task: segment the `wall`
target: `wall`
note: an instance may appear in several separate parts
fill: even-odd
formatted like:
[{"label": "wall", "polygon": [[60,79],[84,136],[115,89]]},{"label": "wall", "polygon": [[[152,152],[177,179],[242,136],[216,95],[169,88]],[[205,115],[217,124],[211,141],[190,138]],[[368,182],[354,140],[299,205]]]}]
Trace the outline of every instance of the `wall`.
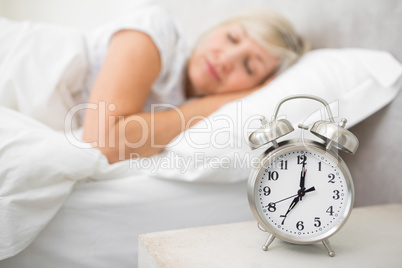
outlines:
[{"label": "wall", "polygon": [[145,2],[147,0],[0,0],[0,15],[15,20],[30,20],[51,23],[55,23],[85,29],[90,29],[101,23],[113,18],[122,13],[127,12],[129,9]]},{"label": "wall", "polygon": [[[400,17],[402,13],[402,0],[341,0],[328,2],[320,0],[306,0],[300,1],[284,0],[181,0],[0,0],[0,15],[11,19],[22,20],[26,19],[30,20],[62,24],[68,26],[77,27],[87,30],[120,15],[128,13],[134,8],[145,3],[154,2],[162,4],[172,11],[179,21],[191,45],[199,34],[207,28],[226,17],[245,9],[256,8],[273,8],[287,17],[294,25],[297,30],[313,40],[314,47],[330,47],[355,46],[391,50],[401,61],[402,58],[402,40],[402,35],[396,33],[402,27]],[[322,29],[331,25],[333,27],[330,33],[323,34]],[[386,29],[395,29],[395,35],[390,35]],[[316,23],[311,23],[312,19]]]}]

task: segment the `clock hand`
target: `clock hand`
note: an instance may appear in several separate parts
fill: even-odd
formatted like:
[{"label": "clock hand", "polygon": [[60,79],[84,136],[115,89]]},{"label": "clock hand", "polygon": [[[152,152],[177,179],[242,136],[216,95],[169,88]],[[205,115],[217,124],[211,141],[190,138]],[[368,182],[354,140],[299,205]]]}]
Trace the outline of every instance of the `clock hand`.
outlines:
[{"label": "clock hand", "polygon": [[315,186],[311,187],[308,189],[304,191],[304,193],[311,192],[311,191],[315,191],[315,187],[313,187]]},{"label": "clock hand", "polygon": [[[276,204],[286,200],[294,197],[299,196],[299,193],[288,197],[275,202],[270,202],[270,204]],[[305,193],[310,192],[315,190],[315,189],[314,185],[313,187],[311,187],[308,189],[303,192]],[[267,206],[269,205],[265,206],[265,207],[269,207]]]},{"label": "clock hand", "polygon": [[305,169],[304,165],[301,172],[300,185],[300,189],[303,189],[305,186],[305,178],[307,170],[308,169]]},{"label": "clock hand", "polygon": [[271,203],[276,204],[280,202],[284,201],[293,197],[298,196],[298,194],[296,194],[288,197],[275,202],[271,202]]},{"label": "clock hand", "polygon": [[[305,164],[306,164],[304,160],[303,163],[300,179],[300,185],[299,183],[300,188],[300,191],[304,191],[305,189],[305,178],[307,170],[305,168]],[[300,198],[300,200],[302,200],[302,196],[304,195],[301,195]]]},{"label": "clock hand", "polygon": [[281,224],[283,225],[287,216],[289,213],[296,205],[299,201],[299,196],[298,196],[294,198],[287,211],[285,215],[280,215],[280,217],[284,217],[284,218]]},{"label": "clock hand", "polygon": [[296,196],[293,200],[288,209],[285,215],[280,215],[280,217],[284,217],[284,218],[281,224],[283,225],[287,216],[289,213],[296,205],[301,199],[302,195],[303,197],[305,193],[315,191],[315,187],[314,186],[304,191],[299,190],[297,195],[294,195],[290,197],[283,199],[279,201],[275,202],[276,203],[283,201],[292,197]]}]

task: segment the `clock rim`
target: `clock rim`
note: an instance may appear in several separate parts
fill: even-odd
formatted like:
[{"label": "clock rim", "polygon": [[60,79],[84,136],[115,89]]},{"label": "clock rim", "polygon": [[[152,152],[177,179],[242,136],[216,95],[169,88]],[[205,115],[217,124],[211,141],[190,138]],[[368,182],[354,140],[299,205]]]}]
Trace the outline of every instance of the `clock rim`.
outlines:
[{"label": "clock rim", "polygon": [[[340,230],[348,220],[352,211],[354,203],[354,186],[352,176],[346,164],[341,157],[332,150],[327,150],[323,144],[312,140],[305,140],[301,142],[297,140],[287,140],[278,143],[278,147],[276,148],[272,146],[265,151],[260,157],[259,166],[254,166],[251,172],[248,180],[247,189],[249,205],[254,216],[263,229],[284,241],[295,244],[310,244],[328,239]],[[339,219],[339,223],[334,226],[327,231],[315,237],[306,238],[304,237],[296,237],[288,235],[266,223],[264,216],[260,215],[256,205],[256,199],[255,190],[257,186],[257,179],[261,174],[265,166],[271,162],[278,156],[287,151],[302,149],[312,152],[312,148],[319,153],[324,155],[334,162],[343,174],[348,188],[347,193],[349,196],[344,213]]]}]

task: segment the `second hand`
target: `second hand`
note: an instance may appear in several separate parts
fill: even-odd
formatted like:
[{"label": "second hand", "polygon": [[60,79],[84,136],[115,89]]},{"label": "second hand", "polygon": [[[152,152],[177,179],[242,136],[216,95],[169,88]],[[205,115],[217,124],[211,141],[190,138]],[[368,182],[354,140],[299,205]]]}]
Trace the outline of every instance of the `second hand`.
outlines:
[{"label": "second hand", "polygon": [[[276,204],[291,198],[295,197],[299,195],[299,193],[296,194],[288,197],[275,202],[271,202],[270,204]],[[312,187],[308,189],[304,192],[307,193],[305,192],[310,192],[315,190],[315,187]]]},{"label": "second hand", "polygon": [[276,202],[271,202],[272,204],[276,204],[280,202],[284,201],[291,198],[298,196],[298,194],[294,194],[296,195],[293,195],[283,199]]}]

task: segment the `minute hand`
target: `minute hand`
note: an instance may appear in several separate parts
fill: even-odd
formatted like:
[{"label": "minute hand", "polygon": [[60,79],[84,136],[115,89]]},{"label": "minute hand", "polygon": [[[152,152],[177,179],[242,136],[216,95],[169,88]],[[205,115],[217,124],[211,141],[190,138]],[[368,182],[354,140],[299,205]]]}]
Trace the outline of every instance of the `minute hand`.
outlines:
[{"label": "minute hand", "polygon": [[[307,170],[305,168],[305,163],[303,163],[303,165],[300,177],[300,190],[303,191],[305,190],[305,178]],[[302,194],[300,197],[300,200],[302,200]]]},{"label": "minute hand", "polygon": [[294,198],[287,211],[285,214],[286,215],[280,215],[280,217],[284,217],[284,218],[281,224],[283,225],[287,216],[289,213],[296,205],[299,201],[299,196],[298,196]]},{"label": "minute hand", "polygon": [[[299,191],[298,195],[294,198],[287,211],[285,214],[286,215],[281,215],[279,216],[284,218],[281,224],[283,225],[287,216],[289,213],[296,205],[299,201],[300,199],[301,201],[301,196],[308,192],[316,191],[314,186],[304,191]],[[281,200],[277,202],[284,201],[282,200]],[[286,199],[288,199],[287,197]]]}]

